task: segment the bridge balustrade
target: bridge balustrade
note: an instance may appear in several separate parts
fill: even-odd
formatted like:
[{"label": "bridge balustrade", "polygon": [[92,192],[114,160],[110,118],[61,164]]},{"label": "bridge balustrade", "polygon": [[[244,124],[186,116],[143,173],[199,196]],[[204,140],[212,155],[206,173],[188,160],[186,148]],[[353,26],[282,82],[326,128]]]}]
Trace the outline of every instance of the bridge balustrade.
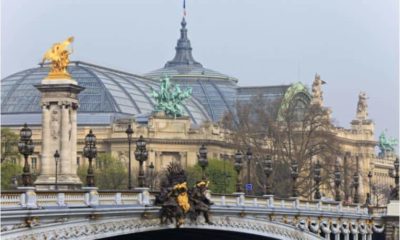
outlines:
[{"label": "bridge balustrade", "polygon": [[[216,223],[222,227],[226,227],[236,221],[238,225],[246,223],[249,228],[253,224],[261,229],[269,224],[279,223],[302,231],[307,231],[317,236],[322,232],[329,238],[331,231],[336,237],[341,234],[357,236],[361,235],[364,239],[372,235],[372,229],[376,232],[382,231],[379,215],[384,213],[385,208],[373,208],[367,209],[355,204],[343,206],[337,202],[299,200],[295,198],[276,198],[272,196],[249,196],[229,194],[211,194],[210,198],[214,204],[211,208],[211,213]],[[157,193],[150,193],[147,197],[149,201],[143,201],[143,192],[133,191],[116,191],[35,191],[29,195],[25,192],[14,191],[2,192],[0,199],[3,224],[2,231],[8,236],[15,236],[9,231],[20,226],[31,226],[36,216],[42,220],[41,224],[53,224],[60,221],[70,222],[79,221],[83,219],[92,219],[96,220],[97,216],[102,216],[101,219],[107,218],[116,219],[127,217],[134,218],[138,221],[146,216],[152,215],[154,218],[147,224],[159,224],[157,218],[160,207],[153,204]],[[31,198],[31,205],[25,204],[30,200],[26,198]],[[89,201],[92,197],[96,197],[96,201]],[[51,214],[47,216],[50,210]]]},{"label": "bridge balustrade", "polygon": [[[358,205],[353,204],[353,205],[342,206],[336,202],[310,201],[301,201],[294,199],[285,199],[273,198],[273,208],[289,209],[293,209],[293,208],[313,211],[342,212],[357,214],[358,213],[369,213],[367,208],[360,209]],[[85,196],[86,192],[82,191],[47,192],[41,192],[36,192],[37,204],[38,207],[60,206],[86,206]],[[127,191],[98,191],[99,205],[135,205],[139,204],[139,192]],[[20,203],[24,201],[24,193],[12,192],[1,193],[1,197],[0,201],[2,209],[23,207]],[[211,199],[216,205],[227,206],[234,206],[238,205],[237,195],[221,195],[217,194],[215,195],[211,195]],[[244,198],[243,206],[250,207],[269,208],[268,199],[264,197],[246,196]],[[374,208],[374,213],[379,214],[384,213],[384,208]],[[152,194],[150,196],[150,200],[154,201],[156,195]]]}]

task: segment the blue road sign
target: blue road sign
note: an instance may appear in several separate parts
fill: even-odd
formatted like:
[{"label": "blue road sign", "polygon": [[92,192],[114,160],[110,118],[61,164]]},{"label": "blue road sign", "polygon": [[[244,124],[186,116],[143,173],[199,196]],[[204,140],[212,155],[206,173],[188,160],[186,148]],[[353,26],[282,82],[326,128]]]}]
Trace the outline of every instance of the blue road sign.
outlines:
[{"label": "blue road sign", "polygon": [[248,183],[249,184],[245,184],[245,189],[248,191],[252,191],[252,184]]}]

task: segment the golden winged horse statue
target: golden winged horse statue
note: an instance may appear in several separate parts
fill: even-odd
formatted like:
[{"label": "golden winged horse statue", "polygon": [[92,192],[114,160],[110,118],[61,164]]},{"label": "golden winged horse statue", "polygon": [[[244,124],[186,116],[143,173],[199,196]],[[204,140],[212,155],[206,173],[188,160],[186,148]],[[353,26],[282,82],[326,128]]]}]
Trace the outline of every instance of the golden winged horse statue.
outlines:
[{"label": "golden winged horse statue", "polygon": [[70,79],[71,77],[67,70],[67,67],[69,63],[69,55],[73,52],[72,48],[73,47],[69,48],[74,39],[73,37],[69,37],[69,38],[62,42],[53,44],[53,45],[50,49],[46,51],[43,58],[42,63],[49,61],[51,62],[51,69],[47,78],[48,79]]}]

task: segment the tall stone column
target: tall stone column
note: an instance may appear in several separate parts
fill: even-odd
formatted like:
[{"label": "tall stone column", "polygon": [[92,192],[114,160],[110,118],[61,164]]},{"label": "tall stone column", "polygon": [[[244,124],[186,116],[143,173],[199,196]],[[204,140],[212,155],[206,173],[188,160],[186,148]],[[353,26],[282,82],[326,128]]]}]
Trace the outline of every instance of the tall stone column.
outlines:
[{"label": "tall stone column", "polygon": [[51,144],[50,127],[50,107],[49,103],[43,103],[42,106],[42,145],[41,166],[41,174],[44,175],[48,175],[52,174],[51,162],[51,155],[49,155],[50,151],[49,150]]},{"label": "tall stone column", "polygon": [[72,146],[71,151],[72,149],[71,155],[72,155],[71,167],[71,174],[75,174],[78,166],[76,162],[77,156],[77,111],[78,105],[76,104],[72,104],[69,110],[70,117],[71,121],[71,140]]},{"label": "tall stone column", "polygon": [[42,118],[42,139],[43,139],[41,164],[42,170],[34,184],[39,189],[54,189],[55,185],[55,177],[56,173],[54,155],[55,151],[60,152],[60,157],[57,172],[57,181],[58,189],[77,189],[81,187],[82,183],[77,174],[77,167],[76,163],[77,149],[77,107],[79,104],[78,95],[84,88],[79,86],[75,80],[71,79],[44,79],[41,84],[35,86],[42,94],[43,115]]},{"label": "tall stone column", "polygon": [[70,129],[69,118],[68,104],[69,103],[65,102],[60,106],[61,108],[61,127],[62,125],[61,132],[61,149],[60,153],[61,167],[61,173],[62,175],[66,174],[70,174],[71,162],[70,155],[71,157],[72,151],[72,147],[69,141],[69,133]]}]

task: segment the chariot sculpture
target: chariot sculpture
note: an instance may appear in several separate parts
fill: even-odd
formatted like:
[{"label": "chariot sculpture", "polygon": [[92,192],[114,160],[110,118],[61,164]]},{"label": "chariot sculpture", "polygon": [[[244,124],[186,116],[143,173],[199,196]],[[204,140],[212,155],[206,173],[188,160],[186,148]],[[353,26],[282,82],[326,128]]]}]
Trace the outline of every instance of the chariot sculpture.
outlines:
[{"label": "chariot sculpture", "polygon": [[183,116],[184,114],[183,105],[184,101],[191,97],[192,92],[192,88],[188,88],[183,91],[178,84],[171,84],[169,77],[165,76],[161,80],[160,89],[158,92],[153,89],[151,95],[156,101],[156,105],[155,110],[157,112],[163,111],[167,116],[175,117],[174,118]]}]

